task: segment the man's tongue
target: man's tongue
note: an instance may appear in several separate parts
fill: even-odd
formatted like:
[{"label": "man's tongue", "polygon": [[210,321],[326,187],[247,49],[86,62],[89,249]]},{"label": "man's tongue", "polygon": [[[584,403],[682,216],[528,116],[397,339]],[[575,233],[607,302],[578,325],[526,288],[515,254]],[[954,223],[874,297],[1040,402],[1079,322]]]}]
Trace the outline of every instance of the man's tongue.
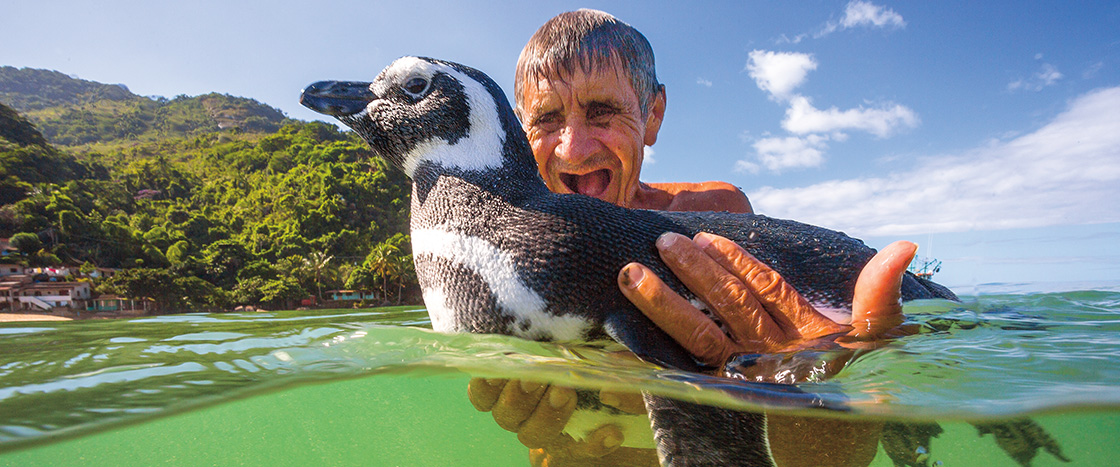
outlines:
[{"label": "man's tongue", "polygon": [[572,191],[586,195],[596,197],[605,192],[608,187],[610,180],[610,172],[606,169],[602,169],[583,175],[565,174],[565,182]]}]

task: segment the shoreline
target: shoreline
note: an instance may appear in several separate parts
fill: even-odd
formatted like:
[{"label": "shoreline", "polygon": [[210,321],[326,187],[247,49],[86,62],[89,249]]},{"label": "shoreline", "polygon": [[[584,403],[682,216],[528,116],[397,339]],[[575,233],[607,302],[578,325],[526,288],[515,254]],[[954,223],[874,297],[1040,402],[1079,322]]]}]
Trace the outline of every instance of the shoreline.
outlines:
[{"label": "shoreline", "polygon": [[69,321],[74,319],[72,318],[47,314],[21,313],[16,313],[0,312],[0,323],[15,322],[46,321]]},{"label": "shoreline", "polygon": [[67,312],[61,312],[61,314],[43,313],[16,313],[5,311],[0,312],[0,323],[28,322],[43,321],[62,321],[106,319],[133,318],[147,316],[147,313],[142,311],[118,312],[87,312],[83,313]]},{"label": "shoreline", "polygon": [[[0,323],[10,323],[44,321],[65,321],[115,319],[134,318],[163,315],[164,313],[154,313],[142,310],[109,311],[93,312],[83,312],[79,313],[71,310],[52,312],[27,312],[23,310],[15,312],[5,309],[0,311]],[[389,306],[416,306],[423,307],[423,304],[415,305],[406,304],[396,305],[389,304],[371,307],[330,306],[293,308],[293,310],[322,309],[378,308]],[[221,311],[228,313],[257,312],[266,312],[270,310],[253,307],[238,307],[237,309]]]}]

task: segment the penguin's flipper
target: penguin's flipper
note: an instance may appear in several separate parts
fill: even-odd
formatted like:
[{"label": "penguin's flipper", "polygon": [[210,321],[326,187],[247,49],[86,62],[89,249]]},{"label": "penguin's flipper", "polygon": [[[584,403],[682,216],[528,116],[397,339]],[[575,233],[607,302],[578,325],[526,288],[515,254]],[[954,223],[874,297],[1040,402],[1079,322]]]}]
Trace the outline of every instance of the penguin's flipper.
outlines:
[{"label": "penguin's flipper", "polygon": [[705,369],[682,347],[666,333],[655,325],[638,310],[630,308],[611,313],[607,313],[604,322],[604,329],[614,340],[624,345],[631,351],[644,360],[665,367],[694,372],[701,372]]}]

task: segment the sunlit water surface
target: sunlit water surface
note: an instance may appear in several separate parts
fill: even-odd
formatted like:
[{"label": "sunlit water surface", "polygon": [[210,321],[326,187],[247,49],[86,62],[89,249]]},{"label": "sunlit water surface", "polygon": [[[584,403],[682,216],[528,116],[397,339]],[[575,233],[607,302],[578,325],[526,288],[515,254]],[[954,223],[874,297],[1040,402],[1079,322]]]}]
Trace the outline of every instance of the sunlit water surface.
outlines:
[{"label": "sunlit water surface", "polygon": [[[597,349],[531,342],[502,336],[446,335],[432,332],[424,309],[400,307],[369,310],[332,310],[176,315],[136,319],[0,324],[0,466],[73,465],[527,465],[526,450],[486,414],[475,411],[466,398],[466,382],[472,376],[523,378],[588,388],[633,388],[741,409],[762,410],[751,384],[685,375],[648,366]],[[945,431],[929,445],[929,465],[994,467],[1019,465],[998,448],[991,435],[980,436],[971,423],[1030,416],[1060,444],[1071,464],[1041,452],[1032,465],[1120,466],[1114,454],[1120,430],[1120,290],[1104,289],[1078,292],[986,294],[964,297],[962,303],[927,301],[908,304],[905,312],[923,331],[861,355],[831,380],[800,385],[802,389],[852,409],[840,416],[940,423]],[[873,466],[893,466],[881,447]],[[796,410],[768,405],[767,410]]]}]

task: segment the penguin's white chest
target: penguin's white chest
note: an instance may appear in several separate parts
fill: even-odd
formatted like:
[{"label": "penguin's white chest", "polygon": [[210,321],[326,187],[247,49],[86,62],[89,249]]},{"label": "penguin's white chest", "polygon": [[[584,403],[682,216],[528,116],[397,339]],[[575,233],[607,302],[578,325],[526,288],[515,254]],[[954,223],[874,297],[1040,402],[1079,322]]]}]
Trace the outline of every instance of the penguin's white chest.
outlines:
[{"label": "penguin's white chest", "polygon": [[[446,261],[472,274],[486,285],[494,300],[468,300],[463,294],[482,293],[460,285],[468,282],[452,273],[444,277],[428,278],[428,286],[423,289],[423,297],[435,330],[442,332],[464,331],[464,319],[482,313],[497,313],[513,318],[512,332],[515,336],[531,339],[570,341],[582,339],[591,325],[590,321],[575,315],[559,315],[549,308],[547,301],[527,284],[519,272],[513,255],[483,238],[463,234],[448,226],[437,226],[432,228],[415,229],[411,232],[413,253],[417,261],[435,259]],[[496,309],[490,310],[468,308],[482,306],[481,303],[493,303]]]}]

